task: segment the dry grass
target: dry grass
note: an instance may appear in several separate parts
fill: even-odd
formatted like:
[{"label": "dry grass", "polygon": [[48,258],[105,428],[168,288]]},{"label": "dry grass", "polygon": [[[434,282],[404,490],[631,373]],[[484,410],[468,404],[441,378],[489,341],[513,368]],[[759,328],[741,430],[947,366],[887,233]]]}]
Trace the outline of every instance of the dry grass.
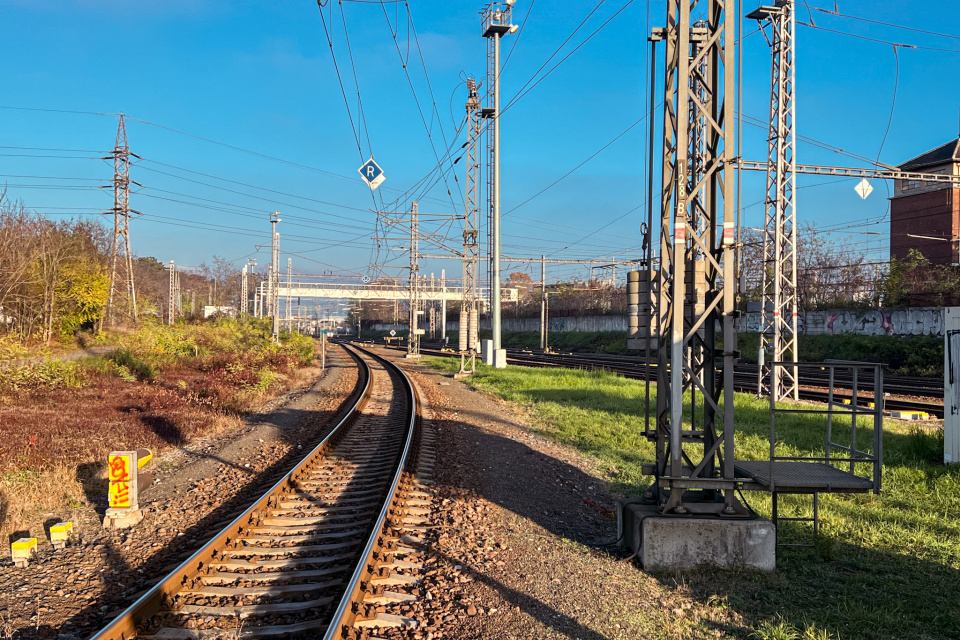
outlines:
[{"label": "dry grass", "polygon": [[[171,357],[169,346],[152,359],[150,350],[134,348],[114,356],[73,363],[48,363],[0,374],[0,536],[20,530],[41,512],[69,506],[79,507],[105,493],[103,465],[110,451],[148,448],[158,453],[236,424],[240,417],[293,387],[300,378],[305,361],[302,340],[292,340],[292,349],[258,348],[241,349],[230,338],[236,328],[212,328],[219,333],[202,335],[205,349],[182,349],[179,356]],[[193,343],[199,332],[194,329],[187,342]]]}]

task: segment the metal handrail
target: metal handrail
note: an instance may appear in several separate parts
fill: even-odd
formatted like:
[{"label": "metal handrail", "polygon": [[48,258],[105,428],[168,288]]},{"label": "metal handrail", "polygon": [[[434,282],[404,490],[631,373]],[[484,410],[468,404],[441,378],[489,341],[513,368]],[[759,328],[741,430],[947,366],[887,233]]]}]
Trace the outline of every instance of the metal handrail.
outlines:
[{"label": "metal handrail", "polygon": [[[872,488],[876,494],[881,490],[883,410],[884,406],[883,379],[883,364],[840,360],[827,360],[823,362],[800,363],[789,361],[775,361],[770,363],[771,389],[773,384],[776,367],[781,366],[795,369],[816,367],[829,370],[828,397],[825,408],[793,409],[777,408],[773,393],[770,397],[769,456],[770,491],[776,491],[775,461],[799,461],[818,462],[827,464],[840,463],[849,463],[849,473],[855,476],[855,465],[859,463],[873,464]],[[777,456],[775,451],[776,441],[776,413],[794,413],[825,414],[827,418],[824,456]],[[835,371],[839,368],[851,370],[851,396],[849,405],[835,401],[833,383]],[[857,416],[873,417],[873,453],[868,453],[857,448]],[[872,388],[874,393],[873,407],[861,407],[858,403],[859,375],[860,369],[873,370]],[[851,415],[850,446],[833,442],[833,417],[841,415]],[[850,457],[830,456],[833,449],[847,452]]]}]

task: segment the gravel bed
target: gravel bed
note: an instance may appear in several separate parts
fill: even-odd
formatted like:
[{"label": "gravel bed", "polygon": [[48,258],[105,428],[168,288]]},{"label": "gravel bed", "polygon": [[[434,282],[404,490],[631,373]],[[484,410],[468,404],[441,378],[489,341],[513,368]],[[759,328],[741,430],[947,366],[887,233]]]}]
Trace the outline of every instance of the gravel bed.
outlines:
[{"label": "gravel bed", "polygon": [[44,539],[37,559],[27,569],[16,569],[9,560],[0,565],[0,638],[30,639],[35,638],[86,638],[109,621],[227,525],[312,448],[338,420],[342,402],[353,392],[358,375],[353,361],[341,348],[330,348],[326,373],[317,369],[304,386],[273,401],[233,429],[201,439],[160,456],[144,469],[153,476],[153,485],[141,490],[140,502],[145,518],[139,525],[125,531],[107,531],[101,528],[106,496],[96,505],[73,510],[76,539],[73,545],[56,553]]},{"label": "gravel bed", "polygon": [[373,636],[392,639],[477,638],[541,639],[550,638],[610,639],[617,638],[700,638],[739,637],[745,630],[740,619],[721,599],[708,603],[696,598],[679,578],[646,574],[621,549],[608,545],[616,539],[615,509],[618,498],[599,477],[595,461],[539,434],[523,408],[471,390],[446,376],[407,361],[405,366],[420,387],[429,423],[436,429],[438,446],[432,519],[436,527],[425,536],[429,542],[420,599],[407,610],[422,623],[416,630],[382,629]]}]

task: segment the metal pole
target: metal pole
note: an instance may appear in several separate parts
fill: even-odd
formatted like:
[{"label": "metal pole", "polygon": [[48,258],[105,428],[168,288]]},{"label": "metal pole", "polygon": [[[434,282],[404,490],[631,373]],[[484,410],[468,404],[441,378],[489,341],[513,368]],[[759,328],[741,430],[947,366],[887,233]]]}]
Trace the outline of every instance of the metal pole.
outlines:
[{"label": "metal pole", "polygon": [[546,350],[546,289],[545,266],[545,255],[541,255],[541,277],[540,332],[540,346],[541,350]]},{"label": "metal pole", "polygon": [[441,291],[442,295],[441,304],[441,340],[446,344],[446,314],[447,308],[445,274],[445,269],[441,269]]},{"label": "metal pole", "polygon": [[500,35],[494,35],[494,66],[496,71],[494,77],[494,156],[492,181],[494,198],[492,227],[493,241],[491,249],[492,255],[491,303],[492,307],[492,342],[494,362],[497,366],[497,352],[502,348],[501,335],[500,236],[501,232],[500,225],[500,47]]},{"label": "metal pole", "polygon": [[644,374],[645,398],[645,433],[649,434],[651,413],[650,409],[651,357],[652,338],[654,326],[653,319],[657,318],[659,331],[659,311],[652,307],[652,299],[656,297],[652,295],[653,267],[652,242],[653,228],[654,176],[654,154],[656,95],[657,43],[663,38],[659,35],[652,34],[649,38],[651,56],[648,121],[649,125],[647,177],[648,182],[647,203],[647,230],[643,239],[644,243],[646,290],[646,300],[642,300],[641,304],[651,306],[647,319]]}]

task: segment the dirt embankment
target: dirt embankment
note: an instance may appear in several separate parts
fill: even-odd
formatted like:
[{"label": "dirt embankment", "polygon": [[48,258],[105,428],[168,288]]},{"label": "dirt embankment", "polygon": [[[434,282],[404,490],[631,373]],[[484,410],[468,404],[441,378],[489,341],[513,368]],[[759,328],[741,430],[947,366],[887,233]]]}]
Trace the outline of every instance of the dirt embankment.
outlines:
[{"label": "dirt embankment", "polygon": [[105,487],[91,489],[83,504],[52,509],[29,532],[43,539],[45,525],[63,518],[75,521],[77,544],[54,553],[47,542],[42,542],[40,557],[26,569],[14,569],[6,559],[0,573],[0,637],[65,639],[88,637],[223,528],[309,451],[339,419],[343,402],[356,390],[357,372],[353,360],[340,349],[330,349],[326,373],[317,368],[301,369],[294,389],[262,405],[261,410],[169,450],[145,468],[153,478],[152,484],[142,492],[140,502],[146,516],[140,524],[126,531],[104,531],[100,524],[106,505]]}]

